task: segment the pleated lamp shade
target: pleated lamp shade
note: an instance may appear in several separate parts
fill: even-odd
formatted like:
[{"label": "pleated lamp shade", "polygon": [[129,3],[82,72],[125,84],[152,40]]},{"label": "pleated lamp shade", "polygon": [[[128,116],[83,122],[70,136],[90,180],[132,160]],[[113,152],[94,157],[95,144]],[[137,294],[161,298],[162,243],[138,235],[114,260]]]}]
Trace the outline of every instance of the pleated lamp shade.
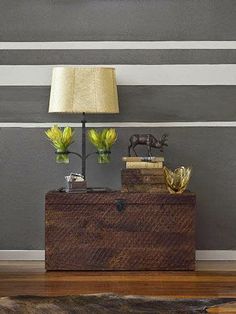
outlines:
[{"label": "pleated lamp shade", "polygon": [[66,113],[119,113],[119,108],[115,73],[115,69],[111,68],[92,67],[88,68],[72,67],[57,67],[53,69],[49,108],[49,112]]}]

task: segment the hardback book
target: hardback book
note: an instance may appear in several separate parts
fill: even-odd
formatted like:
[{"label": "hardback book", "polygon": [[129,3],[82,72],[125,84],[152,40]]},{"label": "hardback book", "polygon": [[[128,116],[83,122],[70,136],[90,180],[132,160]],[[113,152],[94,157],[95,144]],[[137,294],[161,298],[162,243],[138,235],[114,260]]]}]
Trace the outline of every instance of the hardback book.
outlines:
[{"label": "hardback book", "polygon": [[143,184],[127,185],[123,184],[121,190],[123,192],[130,192],[134,193],[138,192],[151,193],[168,193],[168,191],[166,185],[167,184]]},{"label": "hardback book", "polygon": [[157,169],[153,168],[155,169],[122,169],[121,172],[121,181],[122,185],[127,185],[146,184],[157,184],[155,185],[161,184],[165,184],[164,172],[163,169]]},{"label": "hardback book", "polygon": [[126,161],[126,168],[131,169],[137,169],[154,168],[163,168],[163,163],[162,161],[154,162],[145,162],[141,161],[137,162],[132,162],[128,161],[127,163]]},{"label": "hardback book", "polygon": [[121,173],[125,173],[125,174],[133,176],[133,175],[137,176],[163,176],[164,178],[164,172],[163,168],[151,168],[133,169],[128,169],[126,168],[121,170]]},{"label": "hardback book", "polygon": [[122,161],[127,162],[164,162],[164,157],[160,157],[154,156],[152,157],[122,157]]}]

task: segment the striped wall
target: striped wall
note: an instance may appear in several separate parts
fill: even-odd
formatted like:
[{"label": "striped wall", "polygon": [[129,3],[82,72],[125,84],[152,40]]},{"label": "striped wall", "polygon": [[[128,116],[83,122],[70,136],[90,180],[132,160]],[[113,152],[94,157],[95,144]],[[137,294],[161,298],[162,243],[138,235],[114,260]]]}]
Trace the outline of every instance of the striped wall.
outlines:
[{"label": "striped wall", "polygon": [[[194,170],[190,188],[197,193],[198,204],[197,225],[197,249],[202,250],[236,250],[235,205],[236,139],[236,2],[228,0],[178,0],[133,0],[127,1],[107,0],[77,1],[17,0],[0,1],[0,172],[0,212],[0,250],[44,250],[44,195],[46,191],[62,186],[64,174],[79,169],[79,161],[72,157],[70,165],[65,166],[55,164],[53,151],[44,137],[44,129],[55,123],[74,126],[79,140],[80,128],[80,115],[47,114],[50,86],[51,70],[54,65],[102,66],[115,66],[117,73],[120,115],[88,115],[89,127],[115,126],[118,130],[119,140],[112,153],[112,163],[108,165],[98,165],[93,158],[88,163],[88,179],[90,185],[120,188],[121,155],[126,154],[128,138],[134,133],[150,132],[156,135],[167,132],[170,138],[169,146],[164,155],[169,166],[192,165]],[[79,143],[75,143],[74,148],[79,150]]]}]

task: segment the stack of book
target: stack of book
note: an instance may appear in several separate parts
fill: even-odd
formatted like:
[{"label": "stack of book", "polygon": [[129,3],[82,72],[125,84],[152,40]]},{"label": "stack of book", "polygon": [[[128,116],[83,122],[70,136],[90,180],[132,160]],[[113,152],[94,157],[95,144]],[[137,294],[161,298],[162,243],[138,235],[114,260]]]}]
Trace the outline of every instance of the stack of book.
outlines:
[{"label": "stack of book", "polygon": [[168,192],[165,182],[163,166],[164,162],[164,157],[123,157],[122,159],[125,163],[126,168],[121,170],[121,174],[122,192],[142,192],[159,193],[163,193]]},{"label": "stack of book", "polygon": [[129,169],[144,169],[149,168],[154,169],[163,169],[164,157],[123,157],[122,159],[125,163],[126,161],[126,168]]}]

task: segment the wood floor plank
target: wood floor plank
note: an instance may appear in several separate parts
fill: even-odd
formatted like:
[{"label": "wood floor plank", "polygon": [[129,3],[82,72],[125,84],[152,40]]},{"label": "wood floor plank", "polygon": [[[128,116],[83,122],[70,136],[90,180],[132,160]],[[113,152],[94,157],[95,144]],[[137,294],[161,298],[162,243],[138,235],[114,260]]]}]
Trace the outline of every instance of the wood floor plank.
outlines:
[{"label": "wood floor plank", "polygon": [[[155,296],[173,298],[195,298],[236,297],[236,262],[230,265],[231,271],[227,271],[227,264],[219,262],[219,265],[211,265],[211,262],[206,263],[205,267],[197,265],[202,270],[194,272],[119,272],[58,272],[45,272],[43,262],[0,262],[0,296],[33,295],[51,296],[62,295],[72,295],[102,293],[113,293],[125,295],[138,295]],[[216,268],[219,270],[210,270]]]}]

